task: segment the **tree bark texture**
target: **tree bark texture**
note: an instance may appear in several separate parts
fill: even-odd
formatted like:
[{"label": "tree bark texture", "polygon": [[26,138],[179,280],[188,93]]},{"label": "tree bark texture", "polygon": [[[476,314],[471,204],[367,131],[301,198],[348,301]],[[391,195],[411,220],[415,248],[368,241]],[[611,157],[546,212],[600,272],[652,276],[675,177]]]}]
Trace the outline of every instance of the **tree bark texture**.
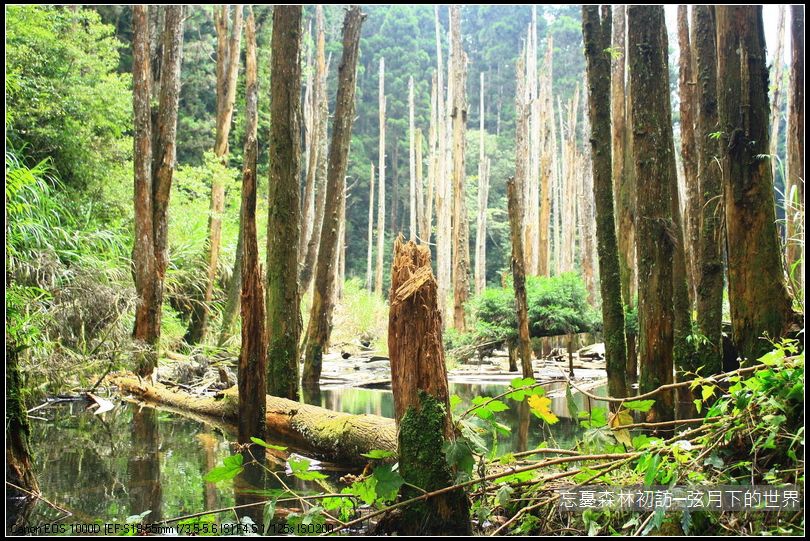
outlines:
[{"label": "tree bark texture", "polygon": [[254,19],[252,9],[248,15],[246,29],[247,44],[246,57],[246,133],[242,185],[243,229],[242,233],[244,252],[242,260],[241,325],[241,345],[238,375],[239,401],[238,441],[243,444],[250,443],[252,437],[264,439],[265,414],[263,397],[267,394],[266,365],[267,361],[267,339],[265,323],[265,293],[259,262],[257,239],[256,214],[257,167],[258,145],[257,139],[258,107],[256,43]]},{"label": "tree bark texture", "polygon": [[[445,459],[443,450],[447,442],[455,439],[450,406],[442,337],[441,314],[438,309],[437,285],[432,273],[429,249],[412,241],[405,243],[401,236],[395,240],[392,271],[388,339],[395,414],[399,431],[399,456],[400,472],[407,483],[425,491],[431,491],[453,485],[454,475]],[[430,499],[406,510],[405,530],[409,533],[469,533],[469,502],[465,494],[459,490]],[[422,493],[406,486],[405,492]]]},{"label": "tree bark texture", "polygon": [[335,302],[333,291],[335,275],[333,266],[339,242],[338,236],[342,201],[345,197],[346,186],[345,181],[355,106],[356,79],[361,27],[364,16],[358,6],[351,6],[346,13],[343,29],[343,51],[338,76],[338,85],[332,139],[329,149],[326,196],[327,204],[323,222],[311,312],[307,332],[303,381],[306,385],[317,385],[320,379],[323,354],[331,332],[331,317]]},{"label": "tree bark texture", "polygon": [[582,16],[589,96],[588,103],[591,129],[590,138],[593,174],[593,192],[596,214],[596,229],[599,259],[600,289],[602,300],[602,311],[609,394],[614,397],[627,396],[627,389],[625,380],[626,352],[624,314],[621,292],[621,280],[614,218],[610,124],[610,94],[611,72],[609,50],[611,37],[611,13],[609,7],[603,6],[601,17],[597,6],[583,6]]},{"label": "tree bark texture", "polygon": [[[664,7],[642,6],[628,6],[628,30],[630,82],[632,97],[633,150],[635,163],[637,222],[639,301],[639,336],[640,392],[644,393],[673,381],[673,342],[674,338],[673,285],[673,264],[675,237],[672,217],[671,192],[676,180],[670,177],[675,171],[671,165],[673,148],[665,131],[672,128],[665,123],[668,118],[668,76],[665,66],[666,43],[662,43],[664,20]],[[674,419],[674,399],[671,393],[661,393],[647,417],[651,420],[658,421]]]},{"label": "tree bark texture", "polygon": [[733,7],[720,6],[716,7],[719,116],[723,138],[721,142],[724,183],[725,220],[728,252],[728,283],[733,339],[742,358],[753,360],[772,348],[763,336],[775,339],[784,335],[792,321],[791,302],[785,285],[783,261],[776,230],[773,188],[770,164],[767,158],[769,130],[768,81],[761,7],[749,6]]},{"label": "tree bark texture", "polygon": [[525,379],[535,376],[532,364],[528,318],[527,296],[525,282],[525,259],[522,247],[523,240],[521,223],[520,202],[515,179],[511,178],[507,183],[508,211],[510,222],[510,228],[512,249],[511,266],[513,277],[513,285],[516,301],[516,307],[518,323],[518,350],[521,361],[522,374]]},{"label": "tree bark texture", "polygon": [[299,379],[299,343],[302,327],[300,308],[300,292],[297,273],[300,212],[299,199],[300,135],[300,105],[301,73],[299,60],[302,6],[277,6],[273,8],[273,21],[271,69],[271,117],[269,182],[268,187],[267,265],[266,271],[267,289],[266,297],[268,346],[267,355],[267,386],[269,395],[298,399]]}]

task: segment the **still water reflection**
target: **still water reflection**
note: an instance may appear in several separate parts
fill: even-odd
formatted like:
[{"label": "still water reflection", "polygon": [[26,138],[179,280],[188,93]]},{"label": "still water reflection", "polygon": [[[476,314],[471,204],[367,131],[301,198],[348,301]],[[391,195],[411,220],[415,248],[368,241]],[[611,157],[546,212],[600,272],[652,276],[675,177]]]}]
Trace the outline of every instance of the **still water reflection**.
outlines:
[{"label": "still water reflection", "polygon": [[[70,522],[124,522],[127,517],[147,512],[144,523],[265,499],[266,491],[279,490],[287,486],[301,492],[321,492],[323,488],[285,475],[283,461],[268,460],[267,467],[278,473],[278,478],[244,475],[232,482],[208,483],[203,480],[204,475],[231,453],[230,436],[202,423],[179,415],[124,403],[99,416],[85,410],[85,403],[69,402],[40,409],[32,421],[32,445],[35,453],[34,462],[42,494],[50,501],[73,512]],[[489,435],[489,443],[499,454],[531,448],[545,441],[556,447],[569,447],[578,433],[577,421],[571,418],[564,393],[558,393],[551,406],[561,421],[550,428],[539,421],[528,409],[511,402],[509,410],[498,414],[498,420],[511,428],[510,434]],[[331,409],[353,413],[370,413],[390,417],[394,414],[391,391],[383,390],[344,388],[322,390],[304,397],[308,401]],[[493,396],[506,390],[502,385],[451,384],[449,389],[467,404],[476,396]],[[32,514],[30,524],[45,524],[63,515],[58,511],[39,502]],[[338,489],[340,472],[329,473],[324,482]],[[575,394],[578,409],[589,410],[588,399]],[[256,510],[246,512],[257,522],[261,522]],[[241,513],[228,519],[238,521]]]}]

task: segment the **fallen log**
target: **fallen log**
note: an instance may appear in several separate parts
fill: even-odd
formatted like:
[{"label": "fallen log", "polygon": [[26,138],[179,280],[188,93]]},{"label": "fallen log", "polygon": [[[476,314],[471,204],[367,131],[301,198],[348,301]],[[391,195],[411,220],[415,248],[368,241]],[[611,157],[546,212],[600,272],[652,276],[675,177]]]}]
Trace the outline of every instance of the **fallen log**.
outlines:
[{"label": "fallen log", "polygon": [[[300,448],[310,451],[318,458],[344,464],[361,464],[368,461],[361,455],[375,449],[397,453],[397,434],[394,420],[370,414],[356,415],[338,412],[277,397],[266,395],[266,425],[268,439],[280,439]],[[150,385],[131,375],[110,375],[108,381],[119,388],[121,392],[131,393],[146,401],[169,406],[198,415],[210,417],[236,425],[238,418],[238,396],[236,387],[232,387],[218,394],[216,398],[195,396],[185,392],[170,389],[161,384]]]}]

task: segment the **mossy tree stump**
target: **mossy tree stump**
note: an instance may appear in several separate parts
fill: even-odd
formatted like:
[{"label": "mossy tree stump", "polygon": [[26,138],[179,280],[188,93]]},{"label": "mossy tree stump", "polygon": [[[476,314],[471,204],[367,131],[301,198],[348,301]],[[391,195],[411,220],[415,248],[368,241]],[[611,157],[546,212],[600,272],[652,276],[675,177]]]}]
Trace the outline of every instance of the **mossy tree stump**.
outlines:
[{"label": "mossy tree stump", "polygon": [[[442,339],[442,321],[437,302],[437,284],[432,274],[429,248],[410,242],[404,243],[402,237],[395,240],[391,287],[388,341],[395,411],[398,429],[399,464],[401,474],[407,483],[428,492],[452,485],[455,475],[445,459],[444,445],[455,438],[450,411],[449,396]],[[469,501],[463,491],[459,490],[424,500],[408,507],[402,522],[404,533],[470,534]],[[406,486],[402,497],[416,496],[422,493]]]}]

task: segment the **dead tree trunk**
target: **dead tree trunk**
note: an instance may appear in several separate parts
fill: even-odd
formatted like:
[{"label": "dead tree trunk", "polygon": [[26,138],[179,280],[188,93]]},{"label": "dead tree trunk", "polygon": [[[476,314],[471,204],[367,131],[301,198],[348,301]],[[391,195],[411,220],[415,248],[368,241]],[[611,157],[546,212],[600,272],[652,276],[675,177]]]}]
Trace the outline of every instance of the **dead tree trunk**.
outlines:
[{"label": "dead tree trunk", "polygon": [[518,345],[523,378],[533,377],[534,373],[532,363],[528,319],[528,310],[525,280],[525,258],[522,248],[523,238],[521,234],[522,229],[521,221],[519,196],[516,189],[514,176],[507,183],[508,207],[512,249],[511,263],[518,321]]},{"label": "dead tree trunk", "polygon": [[721,167],[718,162],[720,150],[717,140],[711,135],[718,131],[715,25],[714,7],[701,5],[693,7],[692,25],[694,40],[696,79],[696,126],[699,221],[700,229],[698,256],[700,264],[697,287],[696,306],[698,330],[708,339],[708,344],[700,349],[700,357],[704,366],[703,375],[718,374],[722,368],[722,308],[723,286],[722,198],[723,194]]},{"label": "dead tree trunk", "polygon": [[379,114],[379,144],[378,167],[378,206],[377,229],[377,254],[375,276],[375,293],[382,296],[383,290],[383,268],[385,225],[386,214],[385,209],[385,127],[386,99],[384,91],[384,68],[385,70],[384,58],[381,57],[379,67],[379,87],[378,92]]},{"label": "dead tree trunk", "polygon": [[408,81],[409,131],[409,236],[410,240],[415,241],[417,236],[417,205],[416,182],[415,136],[414,83],[412,75]]},{"label": "dead tree trunk", "polygon": [[786,255],[787,267],[794,282],[803,292],[805,283],[804,276],[804,158],[804,6],[791,6],[791,46],[792,50],[790,92],[788,120],[788,171],[785,191],[786,195],[786,230]]},{"label": "dead tree trunk", "polygon": [[433,210],[436,193],[438,164],[437,135],[437,73],[434,71],[431,84],[431,98],[430,121],[428,132],[428,163],[427,186],[425,196],[425,209],[423,217],[424,219],[421,236],[424,243],[430,244],[432,236]]},{"label": "dead tree trunk", "polygon": [[554,122],[552,87],[552,68],[553,38],[549,34],[545,62],[543,71],[540,95],[541,102],[540,107],[541,116],[542,144],[540,163],[540,200],[537,275],[542,276],[550,276],[550,240],[552,188],[555,184],[555,177],[553,141],[552,134]]},{"label": "dead tree trunk", "polygon": [[[619,257],[620,274],[623,304],[626,310],[633,310],[636,304],[637,282],[636,272],[635,217],[635,194],[632,149],[632,124],[629,120],[630,112],[630,89],[626,79],[627,54],[626,39],[626,6],[615,6],[613,16],[613,27],[612,48],[619,53],[613,56],[611,82],[611,102],[613,190]],[[638,372],[637,364],[636,335],[627,333],[627,349],[626,382],[631,383],[636,381]]]},{"label": "dead tree trunk", "polygon": [[[635,178],[647,180],[637,186],[637,228],[639,291],[640,392],[644,393],[673,381],[673,338],[674,329],[672,264],[674,253],[671,196],[671,190],[675,183],[671,176],[675,171],[670,162],[674,160],[672,142],[664,132],[672,127],[666,124],[668,117],[668,73],[666,69],[666,44],[662,42],[664,19],[664,7],[642,6],[628,6],[628,42],[633,45],[628,49],[632,103],[633,149],[635,163]],[[648,418],[657,421],[674,419],[674,400],[671,392],[660,395]]]},{"label": "dead tree trunk", "polygon": [[[450,198],[451,192],[448,171],[449,167],[447,137],[448,127],[444,85],[444,69],[442,59],[441,26],[439,20],[439,5],[434,5],[434,15],[437,57],[437,125],[438,153],[435,177],[437,227],[436,231],[437,275],[439,306],[445,324],[450,319],[447,313],[447,297],[452,286],[451,281],[451,247],[452,243],[451,230],[451,203]],[[451,92],[452,82],[448,81],[448,96]]]},{"label": "dead tree trunk", "polygon": [[373,268],[372,264],[373,258],[373,238],[374,200],[374,187],[375,179],[373,162],[370,167],[369,194],[368,227],[367,269],[366,274],[366,288],[370,293],[373,289]]},{"label": "dead tree trunk", "polygon": [[479,133],[478,184],[478,211],[476,233],[475,283],[476,294],[480,294],[485,287],[486,279],[486,262],[485,258],[486,250],[486,223],[489,186],[484,144],[485,140],[484,109],[484,72],[480,72]]},{"label": "dead tree trunk", "polygon": [[624,314],[621,293],[621,285],[612,192],[610,118],[610,86],[611,70],[608,50],[611,38],[611,13],[609,7],[603,5],[601,17],[597,6],[583,6],[582,11],[583,36],[587,61],[588,99],[591,130],[590,138],[593,173],[593,195],[596,209],[596,222],[599,262],[600,285],[609,392],[611,397],[627,396],[627,386],[625,381],[626,353]]},{"label": "dead tree trunk", "polygon": [[311,269],[314,263],[314,258],[309,264],[307,276],[303,276],[306,263],[309,253],[310,242],[314,235],[319,234],[318,227],[321,222],[315,218],[316,207],[321,208],[315,202],[317,188],[323,194],[323,182],[318,182],[323,179],[317,175],[320,163],[325,161],[321,154],[325,147],[322,143],[321,137],[325,137],[326,130],[321,128],[326,126],[327,119],[323,117],[325,109],[328,105],[326,94],[326,73],[325,36],[322,5],[316,5],[316,32],[317,36],[316,65],[316,72],[314,78],[314,91],[312,95],[310,139],[304,202],[302,216],[302,233],[299,242],[299,267],[301,271],[299,278],[307,278],[306,282],[302,279],[302,293],[308,289],[312,274]]},{"label": "dead tree trunk", "polygon": [[[215,24],[217,32],[217,83],[216,87],[217,99],[216,132],[214,154],[222,164],[227,164],[229,149],[228,142],[235,101],[242,28],[242,6],[235,5],[233,9],[233,20],[229,30],[228,18],[229,6],[220,6],[215,8]],[[212,179],[209,225],[209,237],[206,249],[207,274],[204,295],[194,306],[185,339],[190,344],[195,344],[203,340],[207,331],[209,312],[218,265],[222,231],[222,215],[224,208],[225,195],[223,179],[216,174]]]},{"label": "dead tree trunk", "polygon": [[[410,242],[404,243],[401,236],[395,241],[392,271],[388,339],[391,364],[391,378],[397,424],[399,429],[399,462],[401,475],[407,483],[403,494],[405,498],[451,486],[455,476],[445,459],[444,446],[455,439],[450,406],[442,337],[441,315],[438,309],[437,286],[432,274],[429,248]],[[407,507],[403,524],[405,532],[411,534],[470,534],[469,502],[464,491],[456,490]]]},{"label": "dead tree trunk", "polygon": [[357,63],[359,53],[360,31],[364,16],[358,6],[351,6],[346,13],[343,29],[343,51],[339,71],[336,105],[332,139],[329,150],[326,197],[327,203],[322,229],[312,306],[307,333],[303,379],[303,383],[312,386],[319,384],[324,351],[329,340],[331,317],[335,302],[333,291],[335,276],[333,266],[338,245],[341,200],[345,200],[345,179],[348,163],[348,155],[354,117]]},{"label": "dead tree trunk", "polygon": [[300,71],[299,54],[301,35],[302,6],[278,6],[273,9],[272,55],[271,64],[271,124],[270,144],[273,154],[269,170],[267,244],[267,293],[266,297],[268,346],[267,357],[267,378],[268,393],[297,400],[299,384],[299,343],[302,327],[300,308],[300,292],[297,272],[300,211],[299,201],[300,131]]},{"label": "dead tree trunk", "polygon": [[422,242],[426,242],[430,235],[425,222],[425,196],[423,186],[423,148],[422,150],[423,135],[421,129],[415,129],[415,156],[416,210],[417,238]]},{"label": "dead tree trunk", "polygon": [[772,347],[761,337],[766,334],[772,339],[783,336],[792,322],[791,302],[785,285],[783,261],[776,231],[772,176],[769,160],[761,158],[768,153],[768,77],[763,36],[761,7],[747,6],[740,7],[718,6],[716,10],[717,31],[719,116],[722,133],[725,217],[728,252],[728,283],[733,339],[742,358],[754,360]]},{"label": "dead tree trunk", "polygon": [[783,82],[783,70],[784,62],[783,58],[785,26],[786,10],[786,6],[783,5],[778,7],[779,11],[777,37],[777,45],[773,56],[772,65],[773,70],[771,107],[770,112],[770,127],[771,125],[769,152],[770,156],[772,173],[772,178],[776,181],[779,164],[778,153],[778,142],[782,108],[783,92],[784,87]]},{"label": "dead tree trunk", "polygon": [[678,40],[680,49],[679,68],[680,119],[681,127],[681,151],[686,189],[685,211],[682,222],[683,227],[688,289],[691,302],[696,298],[697,277],[699,273],[700,264],[698,256],[700,210],[698,201],[699,197],[695,132],[695,100],[696,86],[694,78],[694,58],[687,15],[687,6],[679,5],[677,14]]},{"label": "dead tree trunk", "polygon": [[[317,159],[315,174],[315,183],[316,199],[312,232],[308,239],[304,261],[299,274],[300,287],[302,295],[309,289],[313,276],[319,248],[326,201],[325,197],[326,187],[327,163],[328,104],[326,93],[327,89],[328,62],[324,58],[324,48],[319,44],[317,63],[318,67],[319,91],[320,99],[315,105],[319,110],[317,117],[318,123],[316,128],[318,133],[317,140],[318,144]],[[324,39],[322,34],[319,38],[319,42]]]},{"label": "dead tree trunk", "polygon": [[167,234],[168,226],[168,207],[176,153],[176,132],[182,56],[183,24],[182,7],[166,7],[164,29],[162,35],[158,103],[153,122],[149,103],[153,91],[149,41],[148,16],[146,8],[140,9],[133,21],[134,38],[133,51],[133,62],[135,134],[134,164],[135,188],[135,242],[133,250],[135,284],[139,300],[136,310],[133,338],[147,344],[149,350],[139,361],[139,373],[143,376],[151,375],[157,364],[156,348],[160,335],[161,311],[163,296],[163,284],[168,262]]},{"label": "dead tree trunk", "polygon": [[467,109],[466,88],[467,57],[461,46],[461,25],[460,6],[450,6],[450,25],[453,65],[453,107],[452,111],[453,141],[453,276],[454,302],[454,328],[461,332],[466,331],[466,322],[464,306],[469,297],[469,228],[466,207],[466,179],[465,158]]},{"label": "dead tree trunk", "polygon": [[241,325],[241,345],[238,374],[239,406],[238,441],[243,444],[250,443],[250,437],[265,438],[265,404],[263,399],[267,392],[266,368],[267,358],[267,339],[265,323],[264,286],[258,260],[256,217],[256,201],[258,144],[257,139],[258,109],[256,42],[253,13],[251,9],[247,16],[246,35],[247,40],[246,61],[246,129],[242,189],[242,205],[244,209],[242,239],[244,250],[242,261]]}]

